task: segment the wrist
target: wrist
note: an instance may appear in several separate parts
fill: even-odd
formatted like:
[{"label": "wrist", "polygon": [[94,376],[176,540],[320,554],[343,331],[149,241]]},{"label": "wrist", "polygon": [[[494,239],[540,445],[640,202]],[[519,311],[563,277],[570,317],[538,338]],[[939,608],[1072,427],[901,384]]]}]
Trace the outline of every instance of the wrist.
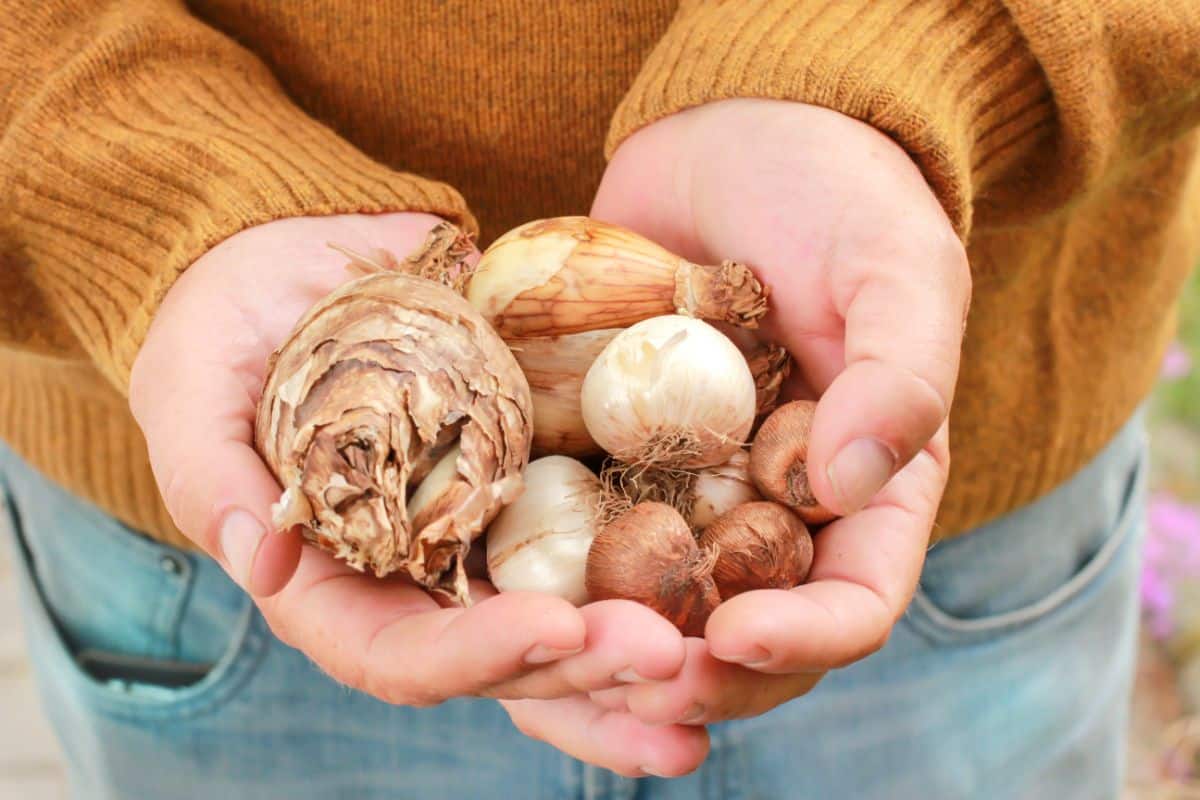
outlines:
[{"label": "wrist", "polygon": [[792,101],[742,98],[711,102],[667,116],[633,133],[616,149],[598,192],[593,215],[653,233],[659,243],[695,261],[737,256],[722,247],[740,237],[737,232],[761,227],[765,218],[814,242],[828,237],[834,215],[829,212],[841,206],[848,212],[868,208],[870,217],[897,219],[922,210],[944,218],[939,204],[912,158],[886,134],[860,121],[830,109]]}]

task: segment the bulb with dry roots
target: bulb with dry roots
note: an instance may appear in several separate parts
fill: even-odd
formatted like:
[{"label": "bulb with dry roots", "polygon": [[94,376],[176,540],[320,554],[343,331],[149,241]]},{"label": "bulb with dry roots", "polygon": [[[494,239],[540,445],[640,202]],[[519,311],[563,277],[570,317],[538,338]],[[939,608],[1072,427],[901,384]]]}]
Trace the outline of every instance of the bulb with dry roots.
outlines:
[{"label": "bulb with dry roots", "polygon": [[756,389],[748,364],[736,346],[715,328],[698,319],[677,315],[669,315],[641,321],[614,337],[595,360],[584,379],[581,395],[582,416],[590,434],[605,450],[624,463],[691,469],[723,463],[742,447],[748,437],[755,417]]},{"label": "bulb with dry roots", "polygon": [[504,338],[549,336],[624,327],[654,316],[677,313],[754,328],[767,309],[767,291],[746,266],[730,261],[710,266],[691,263],[630,230],[586,217],[576,216],[532,221],[504,234],[485,251],[467,288],[467,297]]},{"label": "bulb with dry roots", "polygon": [[686,521],[671,506],[650,502],[637,505],[604,527],[592,543],[586,566],[586,585],[590,600],[625,599],[636,601],[656,611],[676,626],[685,636],[702,636],[707,618],[721,601],[712,574],[716,553],[698,547]]},{"label": "bulb with dry roots", "polygon": [[640,502],[660,502],[671,506],[687,520],[694,532],[699,533],[723,514],[742,504],[763,499],[749,475],[749,453],[743,449],[735,452],[726,463],[694,470],[646,465],[634,466],[611,459],[603,468],[601,474],[604,490],[601,507],[603,520],[613,519]]},{"label": "bulb with dry roots", "polygon": [[818,525],[834,520],[838,516],[819,503],[813,493],[808,478],[806,459],[816,403],[805,399],[787,403],[775,410],[762,424],[754,438],[750,453],[750,474],[759,490],[767,497],[794,509],[808,525]]},{"label": "bulb with dry roots", "polygon": [[725,513],[705,529],[699,540],[699,545],[718,553],[712,574],[722,600],[743,592],[760,589],[789,589],[802,583],[807,576],[813,560],[813,543],[808,529],[793,511],[777,503],[761,501],[743,504]]},{"label": "bulb with dry roots", "polygon": [[463,562],[471,542],[503,506],[519,494],[530,449],[532,408],[527,382],[508,348],[464,298],[447,287],[413,275],[380,270],[346,284],[309,310],[271,359],[256,422],[255,445],[285,490],[274,519],[280,528],[302,525],[307,539],[355,567],[382,576],[402,571],[421,585],[464,605],[470,601]]}]

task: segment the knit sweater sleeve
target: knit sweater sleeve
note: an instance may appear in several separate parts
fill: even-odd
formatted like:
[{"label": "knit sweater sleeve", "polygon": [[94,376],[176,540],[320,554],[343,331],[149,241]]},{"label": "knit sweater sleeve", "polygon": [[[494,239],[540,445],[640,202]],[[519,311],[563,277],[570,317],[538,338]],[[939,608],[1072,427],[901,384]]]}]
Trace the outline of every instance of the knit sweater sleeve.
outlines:
[{"label": "knit sweater sleeve", "polygon": [[125,387],[129,369],[159,302],[179,274],[204,251],[239,230],[277,218],[350,212],[422,211],[440,215],[473,230],[474,222],[456,190],[376,163],[293,105],[263,63],[235,42],[193,18],[179,0],[0,0],[0,220],[0,253],[14,254],[54,311],[62,317],[104,374],[118,387]]},{"label": "knit sweater sleeve", "polygon": [[1128,163],[1187,133],[1200,122],[1200,4],[1172,0],[737,0],[685,0],[614,116],[608,142],[609,154],[637,128],[687,107],[737,96],[792,100],[827,107],[863,121],[890,135],[913,156],[965,239],[974,225],[1010,225],[1065,205]]}]

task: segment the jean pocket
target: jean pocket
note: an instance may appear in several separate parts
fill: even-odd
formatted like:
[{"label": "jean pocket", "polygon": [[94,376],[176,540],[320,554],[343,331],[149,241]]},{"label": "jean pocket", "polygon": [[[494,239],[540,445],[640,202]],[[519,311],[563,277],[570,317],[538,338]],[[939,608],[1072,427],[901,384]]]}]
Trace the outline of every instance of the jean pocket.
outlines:
[{"label": "jean pocket", "polygon": [[1029,507],[962,537],[942,543],[949,552],[931,551],[926,572],[904,619],[926,637],[942,644],[971,643],[1047,623],[1103,583],[1107,574],[1132,562],[1121,557],[1136,546],[1144,524],[1144,500],[1148,468],[1145,440],[1127,433],[1072,481]]},{"label": "jean pocket", "polygon": [[[23,476],[15,490],[0,480],[3,524],[9,529],[33,668],[50,702],[84,707],[112,718],[135,720],[179,719],[212,712],[231,699],[248,682],[268,644],[267,628],[248,598],[212,603],[213,566],[179,550],[153,542],[35,476]],[[72,585],[88,587],[97,595],[89,614],[85,598],[59,592],[54,601],[46,586]],[[206,640],[202,648],[212,652],[212,658],[187,657],[193,632]],[[68,554],[55,548],[68,541],[88,552]],[[138,615],[123,609],[145,609],[144,619],[130,621]],[[185,682],[167,677],[190,672]],[[222,632],[217,639],[211,633],[218,625]]]}]

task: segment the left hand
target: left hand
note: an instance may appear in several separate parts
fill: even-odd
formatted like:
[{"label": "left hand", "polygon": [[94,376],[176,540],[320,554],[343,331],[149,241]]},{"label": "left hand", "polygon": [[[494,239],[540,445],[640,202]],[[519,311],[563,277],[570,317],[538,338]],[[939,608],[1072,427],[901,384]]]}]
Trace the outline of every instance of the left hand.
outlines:
[{"label": "left hand", "polygon": [[[693,261],[712,263],[728,258],[748,263],[773,290],[763,335],[785,345],[796,359],[798,376],[791,394],[819,398],[809,449],[808,471],[816,499],[844,516],[818,532],[811,575],[801,588],[749,592],[722,603],[707,623],[705,639],[688,639],[686,665],[674,679],[592,692],[590,715],[607,709],[610,719],[628,716],[660,728],[666,738],[683,727],[760,714],[811,690],[827,671],[856,661],[882,648],[915,590],[949,469],[948,423],[970,290],[970,276],[963,248],[936,197],[909,156],[882,133],[837,112],[797,103],[761,100],[728,100],[693,109],[654,123],[630,137],[613,156],[593,206],[592,216],[628,226]],[[629,748],[606,731],[574,729],[564,722],[541,736],[566,751],[612,767],[599,756]],[[526,701],[532,705],[573,701]]]},{"label": "left hand", "polygon": [[[143,432],[164,502],[178,528],[250,593],[273,633],[339,682],[391,703],[424,707],[453,697],[568,698],[567,706],[588,693],[629,680],[666,679],[676,674],[685,657],[684,640],[670,623],[646,607],[627,601],[607,601],[578,609],[557,596],[527,592],[497,594],[484,580],[472,583],[477,602],[470,608],[444,608],[428,593],[400,575],[384,580],[360,573],[318,548],[303,545],[295,532],[273,533],[270,509],[281,489],[253,446],[255,412],[270,355],[288,335],[301,315],[330,291],[355,277],[330,241],[364,252],[378,246],[403,255],[417,249],[440,218],[407,212],[374,215],[338,215],[275,220],[234,234],[194,262],[167,293],[135,362],[129,392],[131,408]],[[652,770],[668,771],[699,762],[708,743],[703,729],[678,727],[673,736],[656,731],[653,752],[638,747],[637,720],[622,718],[596,727],[629,744],[629,757]],[[570,717],[551,705],[542,713],[524,707],[518,725],[559,724]]]}]

